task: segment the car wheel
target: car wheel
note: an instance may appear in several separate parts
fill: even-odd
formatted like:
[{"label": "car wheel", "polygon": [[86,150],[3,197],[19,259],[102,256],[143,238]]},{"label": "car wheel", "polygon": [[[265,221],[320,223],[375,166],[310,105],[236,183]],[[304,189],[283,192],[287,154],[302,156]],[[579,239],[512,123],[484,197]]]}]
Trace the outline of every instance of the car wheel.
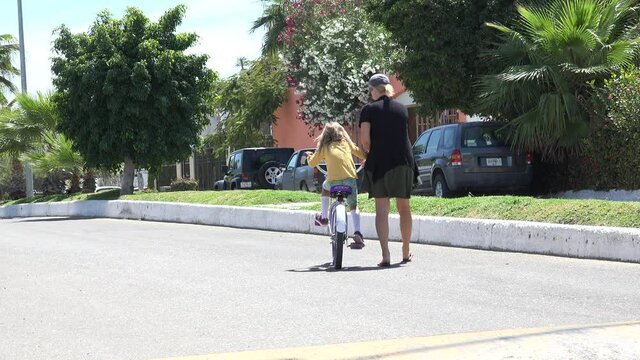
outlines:
[{"label": "car wheel", "polygon": [[309,192],[310,191],[308,186],[305,181],[301,181],[300,186],[300,190],[303,191]]},{"label": "car wheel", "polygon": [[433,184],[434,195],[437,197],[442,198],[446,198],[451,196],[451,193],[449,189],[443,174],[439,173],[434,177]]},{"label": "car wheel", "polygon": [[264,188],[269,189],[274,189],[278,176],[282,173],[282,169],[278,163],[274,161],[270,161],[262,165],[259,170],[258,179],[259,184]]}]

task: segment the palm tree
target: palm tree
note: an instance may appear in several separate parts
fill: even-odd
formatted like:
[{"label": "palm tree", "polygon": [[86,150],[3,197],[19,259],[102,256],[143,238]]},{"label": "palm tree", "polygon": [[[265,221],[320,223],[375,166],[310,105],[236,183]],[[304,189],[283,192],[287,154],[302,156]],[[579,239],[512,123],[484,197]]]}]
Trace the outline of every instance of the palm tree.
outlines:
[{"label": "palm tree", "polygon": [[14,193],[18,194],[21,187],[22,169],[20,158],[24,158],[33,162],[37,173],[44,175],[49,172],[66,172],[71,175],[72,182],[70,192],[79,192],[79,180],[84,164],[82,157],[72,149],[72,142],[55,131],[59,115],[50,95],[37,94],[36,98],[23,93],[16,96],[17,107],[0,109],[0,155],[11,158],[14,187]]},{"label": "palm tree", "polygon": [[54,132],[48,132],[44,134],[45,151],[41,151],[36,150],[28,152],[25,156],[34,166],[35,173],[43,177],[51,173],[65,173],[71,176],[71,185],[68,192],[75,193],[80,191],[80,180],[85,164],[83,157],[73,149],[73,141],[62,134]]},{"label": "palm tree", "polygon": [[17,89],[16,86],[11,82],[10,77],[15,75],[19,75],[19,70],[12,65],[11,61],[14,53],[19,50],[19,45],[14,40],[12,36],[7,34],[0,34],[0,106],[7,105],[8,101],[4,93],[5,89],[15,93]]},{"label": "palm tree", "polygon": [[16,96],[17,107],[0,109],[0,156],[10,158],[11,167],[10,196],[15,199],[25,196],[24,177],[20,157],[26,153],[38,149],[43,149],[43,141],[46,131],[54,131],[57,120],[57,113],[48,96],[40,94],[35,98],[25,94],[20,94]]},{"label": "palm tree", "polygon": [[265,1],[265,8],[262,16],[255,20],[250,30],[252,33],[258,29],[265,28],[266,31],[263,39],[262,54],[265,55],[272,55],[277,53],[282,49],[284,44],[283,39],[287,26],[287,15],[285,5],[283,0],[271,0],[269,5],[266,5],[267,1]]},{"label": "palm tree", "polygon": [[637,58],[640,43],[637,34],[638,20],[635,0],[552,0],[545,5],[537,7],[518,6],[519,17],[513,29],[496,24],[487,24],[502,33],[502,39],[488,55],[505,66],[501,73],[484,77],[480,83],[480,107],[484,113],[508,120],[509,135],[514,146],[537,151],[549,158],[558,159],[565,153],[576,150],[580,140],[588,134],[590,121],[595,112],[602,111],[595,105],[598,92],[604,80],[625,67],[632,66]]}]

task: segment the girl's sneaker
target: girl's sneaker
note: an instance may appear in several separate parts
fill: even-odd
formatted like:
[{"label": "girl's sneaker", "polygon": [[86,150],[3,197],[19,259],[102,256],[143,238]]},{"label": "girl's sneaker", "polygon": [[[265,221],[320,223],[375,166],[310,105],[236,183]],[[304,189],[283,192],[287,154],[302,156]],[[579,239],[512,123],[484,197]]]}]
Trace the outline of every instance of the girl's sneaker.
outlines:
[{"label": "girl's sneaker", "polygon": [[322,219],[321,214],[316,214],[315,217],[315,225],[318,226],[327,226],[328,224],[328,220],[327,218],[323,218]]}]

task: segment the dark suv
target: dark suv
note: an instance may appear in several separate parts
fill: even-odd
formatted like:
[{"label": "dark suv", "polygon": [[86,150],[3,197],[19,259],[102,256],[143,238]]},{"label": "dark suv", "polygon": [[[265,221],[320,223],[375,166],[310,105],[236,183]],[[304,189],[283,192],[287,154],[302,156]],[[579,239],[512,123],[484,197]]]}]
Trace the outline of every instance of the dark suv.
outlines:
[{"label": "dark suv", "polygon": [[501,124],[489,122],[471,122],[441,126],[425,131],[414,144],[413,151],[419,171],[422,184],[413,191],[417,193],[433,193],[439,197],[448,197],[459,191],[528,191],[532,181],[532,157],[530,153],[522,152],[513,149],[506,143]]},{"label": "dark suv", "polygon": [[281,170],[294,152],[294,148],[246,148],[235,151],[231,154],[228,160],[228,164],[222,167],[222,171],[225,175],[223,180],[217,182],[214,189],[221,190],[228,189],[232,190],[239,189],[273,189],[276,183],[276,179],[282,170]]}]

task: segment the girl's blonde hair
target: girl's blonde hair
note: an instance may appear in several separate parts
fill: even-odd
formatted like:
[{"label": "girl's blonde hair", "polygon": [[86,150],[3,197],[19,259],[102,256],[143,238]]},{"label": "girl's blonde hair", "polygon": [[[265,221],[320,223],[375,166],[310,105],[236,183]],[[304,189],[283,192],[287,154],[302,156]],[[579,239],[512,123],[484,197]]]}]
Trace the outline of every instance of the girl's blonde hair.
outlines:
[{"label": "girl's blonde hair", "polygon": [[315,140],[317,144],[317,151],[320,152],[325,148],[332,142],[345,141],[352,145],[354,144],[349,135],[342,125],[336,122],[330,122],[325,124],[324,128],[320,136],[318,136]]}]

